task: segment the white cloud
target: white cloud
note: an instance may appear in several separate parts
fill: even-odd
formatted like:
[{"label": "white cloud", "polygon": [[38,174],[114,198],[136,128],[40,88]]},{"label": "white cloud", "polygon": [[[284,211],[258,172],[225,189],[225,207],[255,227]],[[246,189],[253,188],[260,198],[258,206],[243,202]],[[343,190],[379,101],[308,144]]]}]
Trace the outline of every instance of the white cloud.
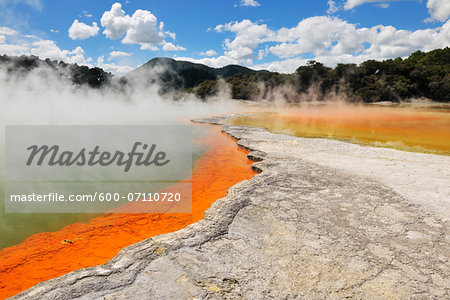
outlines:
[{"label": "white cloud", "polygon": [[319,17],[313,17],[305,19],[298,23],[296,27],[290,28],[283,28],[278,31],[274,40],[282,41],[283,42],[269,48],[270,53],[282,58],[287,58],[307,53],[312,53],[319,55],[326,51],[326,49],[332,47],[333,42],[337,44],[332,48],[335,55],[346,53],[360,51],[364,49],[361,40],[363,40],[368,30],[364,29],[357,31],[355,24],[350,24],[337,18],[321,16]]},{"label": "white cloud", "polygon": [[[344,5],[344,9],[348,10],[365,3],[383,2],[386,2],[386,0],[347,0],[345,4]],[[393,0],[389,0],[391,1]]]},{"label": "white cloud", "polygon": [[18,32],[8,27],[0,27],[0,34],[3,35],[17,35],[18,33]]},{"label": "white cloud", "polygon": [[327,3],[328,7],[327,12],[327,14],[333,14],[337,12],[339,10],[337,6],[335,1],[331,0],[329,0]]},{"label": "white cloud", "polygon": [[[53,40],[36,40],[37,37],[29,35],[20,35],[18,32],[6,27],[0,27],[0,55],[6,54],[11,56],[30,55],[35,55],[42,59],[48,58],[52,60],[64,61],[68,63],[75,63],[81,65],[85,65],[92,67],[93,59],[90,57],[85,58],[85,52],[83,48],[79,46],[72,50],[61,49]],[[104,57],[102,56],[97,59],[97,66],[102,68],[106,71],[111,72],[118,75],[122,75],[134,69],[133,67],[122,65],[117,65],[113,63],[108,64],[104,62]],[[126,56],[130,56],[131,54],[119,51],[112,51],[110,54],[110,59],[113,57]],[[14,43],[2,43],[2,41],[7,42],[6,36],[17,36]]]},{"label": "white cloud", "polygon": [[[0,55],[7,54],[5,55],[16,56],[21,55],[26,53],[29,49],[25,42],[22,40],[24,36],[19,35],[19,32],[8,27],[0,27]],[[16,43],[7,42],[9,41],[7,40],[12,38],[18,42]]]},{"label": "white cloud", "polygon": [[265,49],[262,49],[258,50],[258,54],[257,58],[258,60],[262,60],[263,58],[269,54],[269,47],[266,45]]},{"label": "white cloud", "polygon": [[166,31],[163,33],[168,36],[173,40],[176,40],[176,34],[172,32]]},{"label": "white cloud", "polygon": [[3,44],[0,44],[0,55],[7,54],[5,55],[13,56],[17,56],[25,54],[29,54],[29,48],[25,45],[4,44]]},{"label": "white cloud", "polygon": [[110,55],[108,60],[110,60],[117,57],[128,57],[133,55],[130,53],[119,51],[113,51],[109,53]]},{"label": "white cloud", "polygon": [[270,39],[274,34],[274,32],[268,28],[266,24],[261,25],[254,23],[249,20],[244,20],[240,22],[232,22],[225,24],[215,26],[215,32],[224,32],[226,31],[234,33],[235,37],[233,40],[225,39],[223,45],[225,49],[225,56],[235,61],[235,63],[246,63],[252,59],[254,49],[260,44],[270,40]]},{"label": "white cloud", "polygon": [[161,32],[165,33],[163,34],[169,37],[173,40],[175,41],[176,39],[176,34],[172,32],[168,31],[165,31],[164,28],[165,25],[163,21],[162,20],[159,24],[159,28],[160,32]]},{"label": "white cloud", "polygon": [[3,43],[0,43],[0,55],[4,54],[12,56],[29,55],[39,56],[42,60],[48,58],[54,60],[61,60],[70,63],[74,63],[86,65],[90,65],[84,55],[84,51],[80,46],[72,50],[65,50],[58,47],[55,41],[49,40],[43,40],[36,36],[27,34],[23,35],[20,34],[16,31],[6,27],[0,27],[0,36]]},{"label": "white cloud", "polygon": [[377,6],[384,9],[388,8],[390,5],[389,3],[382,3],[375,5]]},{"label": "white cloud", "polygon": [[[368,28],[358,28],[354,25],[338,19],[330,19],[326,20],[321,17],[313,17],[320,19],[322,26],[314,32],[320,32],[321,34],[309,38],[301,34],[302,30],[299,28],[306,24],[303,20],[297,27],[298,31],[302,37],[297,41],[289,43],[282,43],[276,46],[270,48],[270,51],[281,58],[287,58],[297,56],[302,54],[311,53],[315,55],[314,59],[322,62],[329,66],[333,66],[340,62],[349,63],[358,63],[370,59],[376,59],[380,60],[398,57],[404,57],[417,50],[429,51],[438,48],[442,48],[450,45],[450,20],[441,27],[430,29],[412,31],[404,30],[399,30],[391,26],[386,26],[380,25]],[[296,60],[300,61],[303,59],[296,57],[284,61],[269,63],[267,67],[279,70],[284,68],[285,73],[294,71],[291,63]]]},{"label": "white cloud", "polygon": [[[239,64],[283,72],[292,72],[301,64],[305,64],[308,60],[313,59],[320,61],[329,66],[334,66],[338,63],[360,63],[369,59],[376,59],[380,60],[399,57],[404,57],[417,50],[428,51],[438,48],[450,46],[450,20],[440,27],[413,31],[397,29],[392,26],[379,25],[371,27],[361,27],[357,24],[353,24],[335,17],[320,16],[304,19],[294,27],[275,30],[270,29],[264,24],[257,24],[247,20],[215,26],[216,32],[230,32],[234,34],[234,39],[224,39],[224,55],[199,59],[187,58],[183,59],[205,64],[215,67],[219,67],[229,64]],[[278,61],[254,65],[252,59],[263,59],[269,52],[278,57]]]},{"label": "white cloud", "polygon": [[53,29],[48,30],[53,33],[57,33],[60,31]]},{"label": "white cloud", "polygon": [[240,6],[251,7],[257,7],[261,5],[255,0],[241,0]]},{"label": "white cloud", "polygon": [[87,11],[83,11],[82,13],[83,14],[79,16],[82,17],[90,18],[94,16]]},{"label": "white cloud", "polygon": [[100,56],[97,60],[97,67],[101,68],[107,72],[110,72],[116,75],[121,76],[133,70],[135,68],[125,65],[117,65],[113,63],[108,63],[110,64],[105,63],[104,58],[104,56]]},{"label": "white cloud", "polygon": [[215,50],[211,49],[206,51],[202,51],[200,52],[200,56],[209,56],[209,57],[217,55],[217,52]]},{"label": "white cloud", "polygon": [[449,18],[450,14],[450,1],[448,0],[428,0],[427,5],[428,10],[431,16],[427,21],[434,21],[436,20],[444,22],[445,21]]},{"label": "white cloud", "polygon": [[95,36],[97,35],[100,29],[95,21],[94,23],[93,21],[92,26],[88,25],[75,19],[68,31],[69,35],[69,36],[72,40],[81,39],[86,39],[90,37]]},{"label": "white cloud", "polygon": [[143,45],[142,43],[140,49],[143,50],[155,51],[159,51],[160,49],[156,46],[148,43],[144,43]]},{"label": "white cloud", "polygon": [[183,51],[187,49],[178,45],[175,45],[169,42],[168,42],[164,44],[163,49],[165,51]]},{"label": "white cloud", "polygon": [[157,26],[157,19],[151,12],[143,10],[137,10],[131,17],[130,25],[127,30],[125,37],[122,42],[126,44],[132,44],[151,43],[153,44],[161,42],[162,36],[159,31]]},{"label": "white cloud", "polygon": [[[155,50],[159,49],[154,45],[165,45],[170,43],[166,42],[164,38],[168,37],[175,41],[176,34],[169,31],[164,31],[164,22],[158,22],[157,18],[149,11],[139,9],[134,12],[132,16],[126,14],[120,3],[114,3],[109,11],[105,11],[101,19],[101,25],[106,28],[103,32],[109,39],[122,39],[121,43],[128,44],[139,44],[142,50]],[[185,48],[180,46],[176,46],[172,44],[172,46],[169,45],[165,47],[172,50],[175,49],[180,50]]]},{"label": "white cloud", "polygon": [[103,32],[108,38],[113,39],[117,39],[122,38],[127,31],[130,25],[131,17],[125,14],[125,13],[121,8],[121,3],[114,3],[110,11],[105,11],[101,19],[101,25],[106,28]]},{"label": "white cloud", "polygon": [[23,35],[23,37],[30,39],[41,39],[35,35],[26,34],[28,35]]},{"label": "white cloud", "polygon": [[308,60],[300,58],[291,58],[293,59],[289,59],[281,61],[274,61],[272,62],[255,65],[254,64],[253,69],[257,69],[255,70],[262,69],[269,70],[274,72],[287,73],[291,73],[297,69],[299,65],[306,65],[306,64]]},{"label": "white cloud", "polygon": [[28,52],[33,55],[38,56],[43,59],[48,58],[54,60],[60,60],[64,61],[68,63],[75,63],[83,65],[88,65],[88,64],[84,56],[84,49],[78,46],[73,51],[67,50],[62,50],[57,46],[55,41],[49,40],[39,40],[31,44],[32,48]]},{"label": "white cloud", "polygon": [[[379,59],[403,56],[420,49],[425,50],[429,50],[446,46],[450,44],[449,29],[450,25],[439,28],[413,31],[399,30],[391,26],[386,26],[380,25],[368,28],[367,27],[357,28],[355,24],[351,24],[337,18],[321,17],[313,17],[301,21],[296,27],[289,29],[288,35],[292,37],[292,41],[285,42],[269,48],[272,53],[282,58],[287,58],[308,53],[312,53],[316,56],[339,56],[349,54],[357,56],[364,55],[368,55],[373,58]],[[371,45],[366,50],[365,45]],[[317,33],[312,36],[311,32]]]}]

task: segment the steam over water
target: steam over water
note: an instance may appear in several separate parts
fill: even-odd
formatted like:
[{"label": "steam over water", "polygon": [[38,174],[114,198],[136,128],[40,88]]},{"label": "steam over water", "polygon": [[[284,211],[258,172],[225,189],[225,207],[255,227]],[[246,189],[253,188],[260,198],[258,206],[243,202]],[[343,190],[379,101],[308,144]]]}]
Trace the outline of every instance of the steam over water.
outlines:
[{"label": "steam over water", "polygon": [[[38,68],[24,75],[12,75],[0,69],[0,124],[3,125],[0,133],[3,144],[4,139],[4,125],[22,124],[31,125],[37,124],[124,125],[159,125],[179,123],[189,124],[189,118],[235,112],[262,110],[255,106],[251,108],[240,105],[237,101],[231,101],[226,88],[216,97],[205,103],[191,96],[167,95],[163,97],[158,94],[159,86],[148,86],[141,84],[125,87],[118,85],[98,90],[82,87],[74,87],[69,80],[62,79],[52,71],[44,68]],[[282,96],[274,94],[273,105],[262,104],[262,109],[278,113],[235,118],[232,123],[237,124],[264,127],[273,131],[308,137],[327,137],[371,145],[392,147],[404,150],[427,152],[450,155],[450,108],[394,107],[350,105],[330,97],[326,105],[311,105],[301,104],[293,106],[286,106]],[[91,219],[92,215],[69,214],[47,215],[39,214],[4,214],[4,179],[4,144],[0,151],[0,249],[19,243],[31,234],[44,231],[54,231],[72,223]],[[199,157],[202,149],[194,149],[193,158]],[[315,95],[309,94],[307,99],[300,99],[306,101],[313,100]]]},{"label": "steam over water", "polygon": [[436,105],[432,106],[408,105],[386,106],[364,105],[353,105],[342,103],[331,103],[319,105],[304,105],[276,110],[277,113],[239,117],[232,120],[232,124],[263,127],[275,132],[305,137],[321,137],[334,138],[352,142],[376,146],[396,148],[402,150],[450,155],[450,107]]},{"label": "steam over water", "polygon": [[[204,103],[193,97],[189,97],[173,102],[170,95],[164,98],[158,95],[158,87],[138,85],[126,88],[115,86],[101,90],[96,90],[85,87],[75,87],[67,80],[62,79],[53,72],[45,68],[38,68],[25,75],[12,75],[0,69],[0,121],[1,127],[0,174],[0,249],[22,242],[27,237],[32,234],[45,231],[54,231],[72,223],[89,221],[94,215],[78,214],[5,214],[4,197],[4,125],[36,125],[40,124],[51,125],[161,125],[180,123],[190,125],[188,120],[195,117],[239,111],[239,106],[236,102],[216,99],[209,103]],[[202,149],[194,147],[193,160],[201,154]],[[197,125],[194,129],[194,136],[201,136],[201,129]]]}]

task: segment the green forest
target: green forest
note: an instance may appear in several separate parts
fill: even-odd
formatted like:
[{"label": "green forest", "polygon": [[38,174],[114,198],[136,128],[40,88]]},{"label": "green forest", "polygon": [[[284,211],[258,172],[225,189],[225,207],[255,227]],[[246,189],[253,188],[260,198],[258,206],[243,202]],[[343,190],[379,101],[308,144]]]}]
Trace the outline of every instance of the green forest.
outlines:
[{"label": "green forest", "polygon": [[111,73],[106,72],[102,69],[97,67],[91,68],[87,66],[82,66],[75,64],[69,64],[62,61],[51,60],[49,59],[42,60],[35,56],[27,56],[13,57],[5,55],[0,56],[0,68],[4,68],[7,73],[13,76],[18,76],[25,75],[34,70],[39,68],[43,68],[47,70],[53,71],[55,75],[68,80],[75,85],[86,85],[95,88],[101,88],[109,85],[113,76]]},{"label": "green forest", "polygon": [[[381,61],[369,60],[358,65],[354,64],[339,64],[334,68],[326,67],[322,63],[312,60],[305,66],[299,66],[293,74],[282,74],[275,72],[261,71],[257,72],[239,73],[223,79],[229,86],[234,99],[243,99],[248,100],[265,98],[265,94],[269,93],[278,87],[290,87],[290,91],[300,94],[307,93],[313,88],[319,99],[323,99],[331,93],[340,93],[345,95],[347,99],[353,102],[372,102],[387,101],[396,102],[413,98],[424,97],[434,101],[450,102],[450,48],[446,47],[428,52],[417,51],[413,53],[406,59],[398,58]],[[202,98],[217,94],[220,79],[215,80],[205,80],[197,86],[186,89]]]},{"label": "green forest", "polygon": [[42,60],[34,56],[11,57],[4,55],[0,57],[0,66],[6,69],[8,73],[20,74],[29,72],[38,67],[44,66],[53,70],[62,77],[67,78],[75,85],[85,85],[95,88],[111,88],[116,85],[124,86],[132,85],[136,82],[159,85],[161,95],[173,92],[182,93],[191,93],[206,101],[209,97],[217,94],[224,84],[228,86],[233,99],[252,100],[269,99],[274,92],[285,93],[284,97],[287,101],[294,102],[298,101],[300,95],[313,93],[317,100],[323,100],[332,95],[344,95],[346,99],[352,102],[375,102],[386,101],[397,102],[415,98],[426,98],[433,101],[450,102],[450,47],[427,52],[417,51],[405,59],[399,58],[380,61],[368,60],[360,64],[337,64],[335,68],[328,67],[320,62],[312,60],[306,65],[298,67],[294,73],[287,74],[265,71],[255,71],[242,66],[231,65],[220,68],[212,68],[205,65],[165,58],[154,58],[123,77],[118,78],[98,67],[93,68],[49,60]]}]

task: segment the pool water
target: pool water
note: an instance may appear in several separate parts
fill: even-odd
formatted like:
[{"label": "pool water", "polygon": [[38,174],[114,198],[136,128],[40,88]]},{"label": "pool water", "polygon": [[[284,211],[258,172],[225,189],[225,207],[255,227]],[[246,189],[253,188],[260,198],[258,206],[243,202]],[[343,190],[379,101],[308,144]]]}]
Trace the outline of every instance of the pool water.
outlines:
[{"label": "pool water", "polygon": [[[56,277],[78,269],[102,264],[114,257],[120,249],[156,235],[176,231],[202,219],[205,211],[213,202],[225,196],[229,187],[256,174],[251,168],[251,162],[247,157],[248,151],[238,147],[235,141],[221,131],[219,126],[203,126],[207,130],[198,142],[204,147],[201,156],[197,157],[191,177],[192,185],[192,213],[168,213],[156,214],[134,213],[118,213],[101,215],[87,222],[71,224],[54,232],[42,232],[43,227],[39,228],[41,233],[35,234],[29,237],[22,243],[0,250],[0,299],[12,296],[42,281]],[[182,189],[185,185],[176,184],[166,188],[171,191]],[[33,216],[23,216],[29,222]],[[64,223],[72,221],[68,218]]]},{"label": "pool water", "polygon": [[439,107],[391,106],[356,105],[328,104],[326,105],[314,105],[276,110],[270,113],[246,115],[237,117],[231,120],[231,124],[262,127],[276,133],[283,133],[303,137],[332,138],[372,146],[388,147],[402,150],[446,155],[450,155],[450,108],[446,106]]}]

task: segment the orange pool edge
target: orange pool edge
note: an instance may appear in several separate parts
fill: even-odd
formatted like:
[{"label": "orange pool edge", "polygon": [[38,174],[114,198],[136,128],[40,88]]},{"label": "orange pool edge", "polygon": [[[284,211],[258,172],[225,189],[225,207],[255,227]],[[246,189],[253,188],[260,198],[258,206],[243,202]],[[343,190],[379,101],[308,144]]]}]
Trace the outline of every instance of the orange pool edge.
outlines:
[{"label": "orange pool edge", "polygon": [[[32,235],[20,244],[0,250],[0,299],[10,297],[27,289],[40,282],[57,277],[78,269],[103,264],[112,258],[123,248],[156,235],[172,232],[183,228],[202,219],[205,211],[216,200],[226,196],[228,189],[235,184],[251,177],[257,173],[250,168],[252,163],[247,157],[248,151],[238,147],[235,141],[225,133],[221,133],[219,126],[210,126],[208,136],[200,141],[209,147],[196,163],[192,176],[192,213],[188,214],[171,213],[161,214],[108,214],[92,219],[88,224],[75,223],[55,232],[48,232]],[[65,243],[64,240],[69,240],[73,243]]]}]

